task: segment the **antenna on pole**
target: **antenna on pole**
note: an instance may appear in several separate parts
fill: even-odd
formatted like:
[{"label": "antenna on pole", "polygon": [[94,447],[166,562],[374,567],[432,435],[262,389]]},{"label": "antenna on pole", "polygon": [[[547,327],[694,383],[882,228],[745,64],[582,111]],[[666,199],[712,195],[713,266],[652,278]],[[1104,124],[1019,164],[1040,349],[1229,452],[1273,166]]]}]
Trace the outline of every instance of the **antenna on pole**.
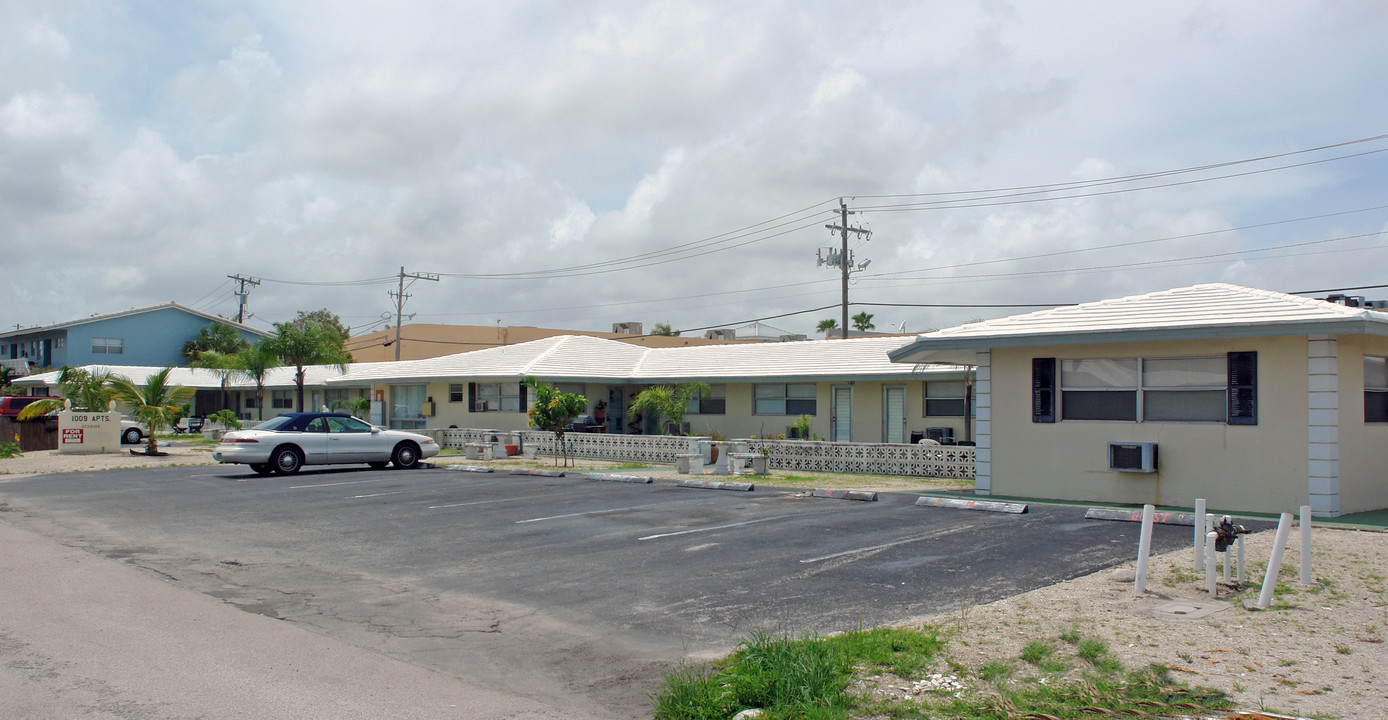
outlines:
[{"label": "antenna on pole", "polygon": [[820,248],[817,265],[826,265],[839,268],[841,272],[842,322],[843,339],[848,339],[849,314],[848,287],[850,273],[864,270],[872,260],[865,260],[855,267],[852,252],[848,247],[849,233],[854,233],[865,240],[870,240],[871,231],[861,227],[848,225],[848,216],[857,213],[848,209],[843,198],[840,198],[840,224],[826,224],[826,228],[840,233],[842,246],[838,249],[832,248]]}]

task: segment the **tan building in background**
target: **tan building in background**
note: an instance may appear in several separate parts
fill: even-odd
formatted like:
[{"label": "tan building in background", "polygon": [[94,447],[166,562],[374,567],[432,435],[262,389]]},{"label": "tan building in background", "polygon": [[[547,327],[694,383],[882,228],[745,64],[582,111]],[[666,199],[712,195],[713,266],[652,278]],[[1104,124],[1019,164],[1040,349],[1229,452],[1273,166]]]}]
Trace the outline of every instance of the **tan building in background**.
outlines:
[{"label": "tan building in background", "polygon": [[[408,324],[400,327],[401,343],[399,360],[419,360],[496,347],[513,345],[563,335],[574,335],[610,339],[644,347],[681,347],[756,341],[709,339],[698,337],[651,335],[642,334],[637,323],[621,323],[634,328],[635,332],[611,332],[579,331],[521,326],[492,326],[429,324]],[[396,330],[392,328],[351,338],[345,345],[357,363],[392,361],[396,360],[394,343]]]}]

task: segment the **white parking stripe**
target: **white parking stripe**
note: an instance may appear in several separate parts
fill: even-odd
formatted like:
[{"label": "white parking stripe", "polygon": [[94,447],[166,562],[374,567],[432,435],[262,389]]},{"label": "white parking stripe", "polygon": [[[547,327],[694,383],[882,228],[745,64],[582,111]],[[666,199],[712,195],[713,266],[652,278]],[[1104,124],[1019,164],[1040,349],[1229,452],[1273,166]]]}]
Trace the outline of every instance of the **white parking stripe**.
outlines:
[{"label": "white parking stripe", "polygon": [[441,509],[486,504],[492,504],[527,500],[531,500],[542,497],[546,498],[561,497],[568,495],[580,494],[582,493],[569,492],[567,493],[548,493],[484,501],[478,501],[431,506],[427,509]]},{"label": "white parking stripe", "polygon": [[347,499],[357,499],[370,498],[390,495],[399,494],[405,491],[394,491],[390,492],[351,496]]},{"label": "white parking stripe", "polygon": [[300,489],[335,486],[367,483],[376,482],[375,480],[363,480],[359,481],[347,481],[332,483],[323,483],[306,485],[292,486],[288,489]]},{"label": "white parking stripe", "polygon": [[641,541],[660,538],[690,534],[712,531],[764,522],[790,517],[794,517],[797,515],[781,515],[776,516],[717,526],[706,527],[653,535],[637,538]]},{"label": "white parking stripe", "polygon": [[878,545],[848,550],[814,558],[803,559],[798,562],[807,564],[857,554],[861,554],[938,537],[948,533],[947,529],[924,534]]},{"label": "white parking stripe", "polygon": [[523,524],[550,520],[567,518],[616,512],[664,505],[669,503],[654,503],[649,504],[609,509],[573,513],[515,521],[515,524]]}]

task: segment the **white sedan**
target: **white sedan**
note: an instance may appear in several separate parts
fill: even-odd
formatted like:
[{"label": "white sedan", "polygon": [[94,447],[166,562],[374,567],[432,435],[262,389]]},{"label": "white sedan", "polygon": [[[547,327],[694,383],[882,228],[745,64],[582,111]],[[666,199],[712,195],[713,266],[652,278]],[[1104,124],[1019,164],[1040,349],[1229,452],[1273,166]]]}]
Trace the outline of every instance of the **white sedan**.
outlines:
[{"label": "white sedan", "polygon": [[212,455],[217,462],[247,464],[262,476],[275,472],[288,475],[296,473],[305,465],[364,463],[378,469],[390,464],[403,469],[415,468],[420,461],[437,455],[441,447],[430,437],[416,433],[378,428],[346,413],[311,412],[282,414],[249,429],[227,432]]}]

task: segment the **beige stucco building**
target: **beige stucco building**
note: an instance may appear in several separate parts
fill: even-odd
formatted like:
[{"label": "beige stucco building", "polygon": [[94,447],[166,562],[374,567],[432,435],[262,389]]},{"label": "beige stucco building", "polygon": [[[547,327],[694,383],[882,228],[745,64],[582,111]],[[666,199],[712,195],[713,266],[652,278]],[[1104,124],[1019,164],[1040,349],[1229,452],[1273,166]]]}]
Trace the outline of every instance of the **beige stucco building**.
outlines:
[{"label": "beige stucco building", "polygon": [[977,366],[977,494],[1190,507],[1198,497],[1224,510],[1283,512],[1307,505],[1322,516],[1388,508],[1388,312],[1224,284],[1208,284],[1020,315],[928,333],[890,355],[900,363],[968,363]]}]

